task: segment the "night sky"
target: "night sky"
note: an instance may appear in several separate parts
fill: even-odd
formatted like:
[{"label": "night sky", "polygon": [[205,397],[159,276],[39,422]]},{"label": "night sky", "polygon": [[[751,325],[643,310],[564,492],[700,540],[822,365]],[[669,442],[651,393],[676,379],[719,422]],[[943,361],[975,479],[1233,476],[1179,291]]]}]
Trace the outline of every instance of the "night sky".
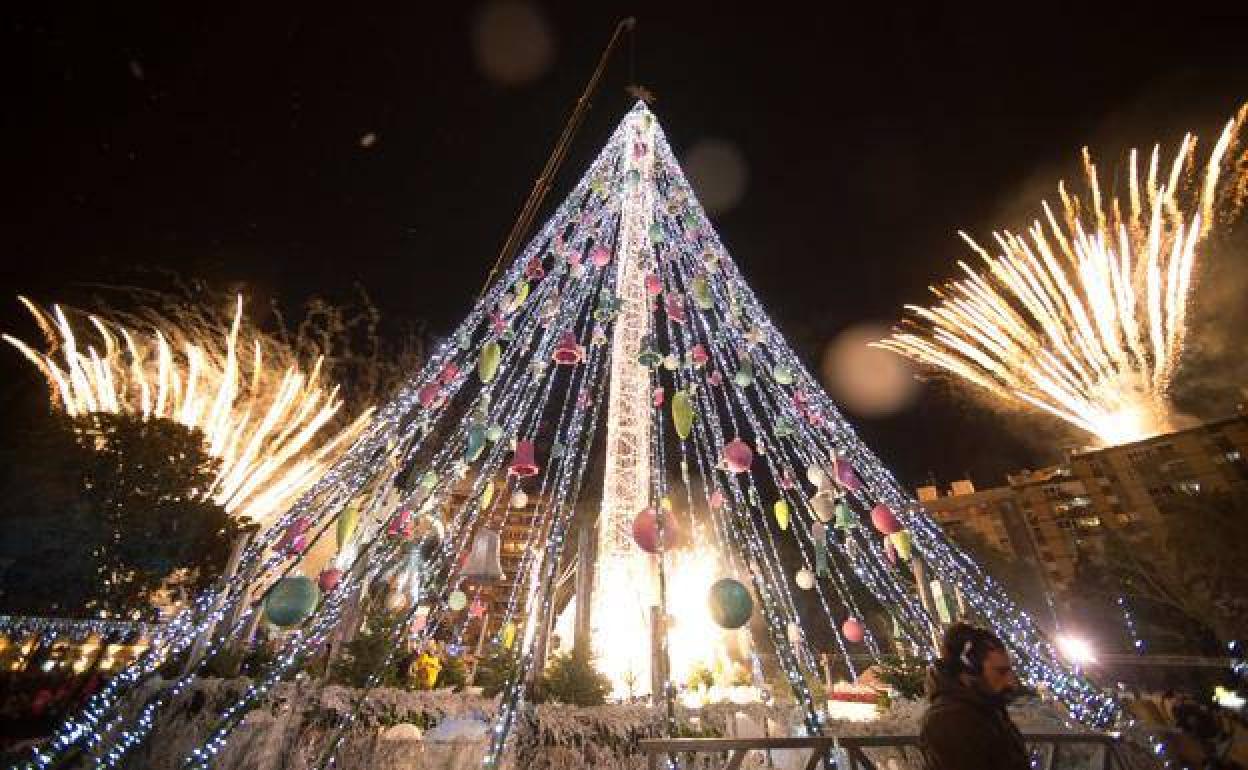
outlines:
[{"label": "night sky", "polygon": [[[751,13],[730,13],[728,3],[570,3],[537,5],[551,44],[548,66],[526,83],[503,83],[487,72],[472,44],[487,9],[471,2],[437,15],[418,2],[367,11],[343,2],[229,10],[222,6],[37,3],[4,21],[9,66],[3,113],[6,200],[1,235],[0,327],[31,339],[36,333],[12,297],[19,292],[48,303],[67,298],[78,282],[143,283],[137,268],[165,268],[296,302],[314,293],[345,295],[357,280],[390,320],[423,319],[443,333],[466,312],[618,17],[638,17],[638,37],[617,55],[546,206],[551,211],[629,107],[629,70],[658,97],[653,107],[678,154],[710,138],[735,146],[749,171],[743,197],[714,219],[726,244],[780,325],[814,365],[826,343],[853,323],[895,320],[904,302],[926,302],[926,285],[953,275],[953,259],[968,256],[955,233],[1018,225],[1061,176],[1075,176],[1078,147],[1088,143],[1109,168],[1129,146],[1219,125],[1248,94],[1248,20],[1149,14],[1142,5],[1111,19],[1021,6],[1011,18],[888,3],[826,4],[822,12],[786,12],[784,4],[750,4]],[[1027,443],[1038,425],[1005,420],[942,388],[926,387],[911,407],[889,418],[856,419],[865,438],[908,484],[972,475],[979,484],[997,483],[1006,470],[1044,462],[1054,449]],[[3,409],[14,409],[40,386],[8,347],[0,355]]]}]

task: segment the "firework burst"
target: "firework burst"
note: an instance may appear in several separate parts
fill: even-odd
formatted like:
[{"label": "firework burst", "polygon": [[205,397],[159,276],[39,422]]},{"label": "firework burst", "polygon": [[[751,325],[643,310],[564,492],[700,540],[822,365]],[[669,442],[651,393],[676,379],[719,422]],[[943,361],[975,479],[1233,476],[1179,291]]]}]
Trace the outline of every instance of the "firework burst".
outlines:
[{"label": "firework burst", "polygon": [[260,338],[241,340],[242,298],[238,297],[231,327],[217,330],[156,319],[142,331],[86,313],[91,344],[75,328],[65,310],[57,305],[48,313],[24,297],[20,299],[39,325],[49,349],[46,354],[9,335],[1,335],[41,371],[48,384],[53,404],[71,416],[105,412],[169,419],[203,432],[208,453],[221,461],[210,495],[229,512],[262,522],[280,511],[317,479],[362,430],[372,410],[341,427],[335,426],[343,405],[336,388],[323,383],[321,358],[308,371],[274,353]]},{"label": "firework burst", "polygon": [[1126,167],[1126,199],[1103,196],[1100,176],[1086,147],[1083,151],[1085,192],[1077,195],[1058,183],[1059,209],[1042,202],[1043,214],[1023,233],[993,232],[994,250],[986,249],[965,233],[959,234],[985,264],[978,270],[959,260],[965,278],[931,289],[940,300],[932,307],[906,306],[911,315],[887,339],[873,344],[951,373],[998,396],[1045,411],[1112,445],[1143,438],[1172,428],[1169,391],[1182,355],[1194,272],[1201,249],[1217,221],[1238,211],[1246,190],[1245,155],[1235,156],[1247,107],[1224,128],[1201,170],[1197,169],[1195,136],[1188,133],[1168,162],[1157,145],[1145,161],[1132,149]]}]

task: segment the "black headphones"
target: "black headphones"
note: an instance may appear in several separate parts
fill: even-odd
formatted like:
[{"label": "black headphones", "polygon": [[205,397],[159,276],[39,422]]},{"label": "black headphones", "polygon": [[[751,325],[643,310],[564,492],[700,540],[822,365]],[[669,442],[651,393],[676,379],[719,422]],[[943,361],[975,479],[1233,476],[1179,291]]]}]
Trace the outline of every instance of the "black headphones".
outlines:
[{"label": "black headphones", "polygon": [[982,662],[978,660],[979,656],[975,655],[975,648],[974,639],[973,637],[966,640],[961,649],[959,657],[960,662],[967,672],[977,676],[981,674]]},{"label": "black headphones", "polygon": [[946,654],[956,652],[956,658],[950,662],[960,670],[975,676],[981,676],[985,657],[989,651],[1003,646],[996,636],[986,630],[973,627],[965,626],[965,635],[953,650],[949,650]]}]

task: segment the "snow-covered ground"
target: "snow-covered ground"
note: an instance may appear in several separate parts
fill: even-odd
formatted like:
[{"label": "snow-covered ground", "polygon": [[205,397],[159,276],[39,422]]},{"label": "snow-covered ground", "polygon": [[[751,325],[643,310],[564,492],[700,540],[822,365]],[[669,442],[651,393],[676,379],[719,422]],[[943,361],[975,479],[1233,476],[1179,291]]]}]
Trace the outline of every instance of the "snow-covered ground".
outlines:
[{"label": "snow-covered ground", "polygon": [[[279,685],[263,708],[248,713],[215,765],[223,770],[303,770],[318,767],[339,726],[350,721],[334,765],[341,770],[386,770],[390,768],[479,768],[485,745],[485,731],[497,709],[497,701],[472,695],[379,688],[368,692],[357,707],[360,691],[303,680]],[[645,768],[645,759],[637,750],[638,739],[663,735],[664,712],[644,705],[614,705],[586,708],[544,703],[524,712],[516,725],[504,766],[532,770]],[[203,680],[178,698],[152,737],[127,764],[153,770],[177,770],[188,752],[198,746],[215,724],[215,714],[234,700],[249,682],[242,680]],[[793,704],[723,704],[694,709],[676,708],[681,733],[696,736],[755,737],[799,734],[800,714]],[[824,733],[839,735],[915,735],[924,706],[922,702],[897,700],[874,721],[830,721]],[[1011,709],[1024,734],[1075,731],[1052,707],[1034,700]],[[920,767],[916,752],[891,749],[871,753],[880,770],[907,770]],[[1091,750],[1065,749],[1057,768],[1099,767]],[[802,767],[806,757],[795,752],[774,752],[770,761],[776,768]],[[768,759],[759,753],[748,766],[766,766]]]}]

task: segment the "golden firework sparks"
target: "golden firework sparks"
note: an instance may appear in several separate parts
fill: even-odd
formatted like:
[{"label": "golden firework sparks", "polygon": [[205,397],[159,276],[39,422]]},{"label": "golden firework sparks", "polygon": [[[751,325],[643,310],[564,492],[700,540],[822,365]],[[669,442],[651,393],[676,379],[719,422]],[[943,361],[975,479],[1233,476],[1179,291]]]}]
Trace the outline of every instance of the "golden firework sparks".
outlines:
[{"label": "golden firework sparks", "polygon": [[889,338],[873,344],[949,372],[1000,397],[1030,405],[1077,426],[1107,444],[1127,443],[1171,428],[1169,391],[1182,354],[1194,271],[1201,247],[1215,224],[1215,217],[1238,211],[1248,182],[1244,155],[1234,157],[1248,105],[1225,126],[1197,179],[1195,137],[1187,133],[1169,163],[1163,162],[1160,144],[1154,147],[1145,167],[1133,149],[1126,165],[1127,201],[1103,196],[1098,172],[1086,147],[1082,152],[1086,191],[1078,196],[1059,183],[1060,208],[1056,212],[1044,200],[1043,213],[1024,233],[994,232],[992,253],[963,232],[959,234],[987,266],[979,271],[959,261],[966,278],[931,289],[940,300],[932,307],[906,306],[911,315]]},{"label": "golden firework sparks", "polygon": [[263,522],[282,511],[325,471],[362,431],[371,413],[371,408],[337,431],[331,426],[343,405],[337,389],[322,382],[322,358],[307,372],[296,364],[267,361],[260,338],[241,342],[242,296],[237,298],[232,326],[223,334],[198,327],[188,328],[166,320],[143,332],[87,314],[97,344],[83,344],[62,307],[54,306],[50,314],[24,297],[20,297],[45,336],[49,350],[46,354],[7,334],[1,335],[40,370],[50,387],[52,403],[72,417],[98,412],[135,414],[144,418],[166,418],[203,432],[208,453],[221,461],[210,495],[229,512]]}]

